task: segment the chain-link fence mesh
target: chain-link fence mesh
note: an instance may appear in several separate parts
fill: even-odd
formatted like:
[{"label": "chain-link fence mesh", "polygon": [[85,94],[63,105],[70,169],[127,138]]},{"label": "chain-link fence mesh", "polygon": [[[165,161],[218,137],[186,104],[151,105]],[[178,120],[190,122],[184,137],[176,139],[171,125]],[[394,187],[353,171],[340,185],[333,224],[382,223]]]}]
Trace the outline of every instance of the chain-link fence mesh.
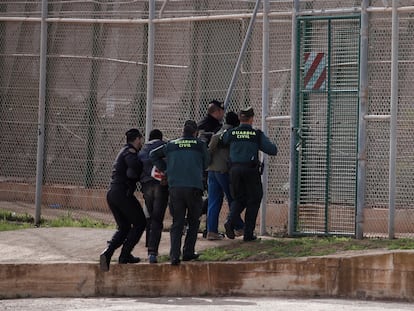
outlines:
[{"label": "chain-link fence mesh", "polygon": [[[145,132],[147,100],[148,38],[149,1],[55,1],[48,1],[45,137],[43,164],[42,217],[70,214],[75,217],[92,217],[108,222],[113,221],[106,204],[105,197],[113,160],[124,141],[124,132],[131,127],[137,127]],[[155,1],[155,31],[152,127],[161,129],[168,140],[180,136],[183,122],[187,119],[201,120],[206,113],[207,103],[214,98],[224,101],[245,38],[256,1],[185,0],[179,1]],[[0,201],[17,211],[34,213],[38,139],[39,106],[40,46],[42,1],[5,1],[0,2],[0,136],[1,140],[0,185]],[[269,101],[266,106],[270,116],[286,116],[268,123],[268,135],[278,144],[279,154],[268,159],[269,178],[266,207],[266,230],[269,234],[286,233],[288,225],[290,151],[291,69],[292,41],[297,34],[292,34],[292,1],[270,1],[269,28]],[[412,162],[412,91],[413,33],[412,10],[400,11],[399,101],[398,120],[397,197],[396,233],[413,234],[411,211],[413,201]],[[364,230],[371,235],[377,236],[387,232],[390,131],[389,120],[368,122],[367,182],[364,215],[369,224]],[[391,9],[384,9],[384,0],[370,2],[369,23],[369,114],[389,115],[391,87]],[[263,10],[260,6],[229,103],[228,110],[236,110],[251,104],[256,111],[255,126],[261,127],[262,106]],[[300,2],[300,10],[316,14],[359,14],[361,1],[316,0]],[[399,7],[412,5],[410,1],[401,1]],[[338,178],[333,186],[339,189],[342,185]],[[338,49],[338,57],[347,57]],[[221,220],[228,210],[223,207]]]}]

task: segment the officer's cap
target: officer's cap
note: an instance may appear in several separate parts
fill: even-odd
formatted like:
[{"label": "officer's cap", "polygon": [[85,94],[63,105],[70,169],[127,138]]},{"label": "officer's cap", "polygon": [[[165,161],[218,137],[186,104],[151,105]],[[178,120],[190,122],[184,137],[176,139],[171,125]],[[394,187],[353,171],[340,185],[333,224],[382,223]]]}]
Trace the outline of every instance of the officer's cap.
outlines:
[{"label": "officer's cap", "polygon": [[193,120],[186,120],[184,124],[184,132],[187,133],[192,134],[196,132],[198,128],[197,125],[197,123]]},{"label": "officer's cap", "polygon": [[254,111],[252,107],[250,105],[249,107],[241,109],[239,114],[241,118],[242,117],[249,118],[254,116]]},{"label": "officer's cap", "polygon": [[209,104],[209,105],[213,105],[218,107],[219,108],[224,110],[224,103],[214,99],[215,100],[210,101]]}]

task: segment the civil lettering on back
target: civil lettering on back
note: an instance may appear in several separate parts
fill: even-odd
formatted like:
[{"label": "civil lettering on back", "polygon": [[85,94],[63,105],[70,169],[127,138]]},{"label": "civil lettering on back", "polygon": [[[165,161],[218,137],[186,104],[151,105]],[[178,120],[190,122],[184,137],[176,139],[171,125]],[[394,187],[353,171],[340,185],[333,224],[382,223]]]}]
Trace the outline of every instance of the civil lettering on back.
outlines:
[{"label": "civil lettering on back", "polygon": [[191,145],[197,144],[197,141],[195,140],[180,140],[173,142],[180,148],[190,148],[193,146]]},{"label": "civil lettering on back", "polygon": [[238,130],[234,130],[233,132],[232,130],[232,135],[236,136],[237,139],[250,139],[250,136],[256,136],[256,131]]}]

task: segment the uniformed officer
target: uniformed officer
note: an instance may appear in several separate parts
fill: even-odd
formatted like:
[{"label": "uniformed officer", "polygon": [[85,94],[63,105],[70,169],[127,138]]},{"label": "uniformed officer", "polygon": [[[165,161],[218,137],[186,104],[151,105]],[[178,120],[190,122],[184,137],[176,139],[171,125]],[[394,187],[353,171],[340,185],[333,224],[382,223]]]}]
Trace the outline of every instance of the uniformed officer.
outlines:
[{"label": "uniformed officer", "polygon": [[103,271],[108,271],[112,255],[117,248],[122,247],[118,262],[121,264],[136,263],[140,261],[140,257],[134,257],[131,253],[133,249],[140,239],[146,227],[146,218],[141,205],[134,195],[136,189],[136,185],[142,172],[142,163],[137,156],[137,152],[141,149],[142,143],[142,135],[138,129],[133,128],[126,132],[126,143],[119,152],[113,164],[112,174],[109,189],[107,193],[107,202],[117,224],[117,229],[112,238],[108,243],[108,246],[100,256],[100,269]]},{"label": "uniformed officer", "polygon": [[187,120],[184,125],[183,136],[164,145],[150,152],[150,158],[157,168],[164,172],[167,177],[170,197],[170,203],[169,207],[173,222],[170,231],[171,246],[170,251],[170,259],[172,265],[179,265],[180,261],[182,238],[186,214],[187,216],[188,227],[182,252],[182,260],[187,261],[196,259],[200,256],[195,251],[195,246],[200,223],[200,218],[202,210],[203,174],[207,167],[209,162],[209,156],[206,144],[201,140],[197,138],[198,132],[196,123],[192,120]]},{"label": "uniformed officer", "polygon": [[259,150],[270,155],[277,155],[277,148],[276,144],[272,143],[266,135],[261,131],[252,128],[254,113],[252,106],[244,109],[240,110],[239,114],[240,126],[229,130],[224,133],[222,137],[222,143],[230,145],[230,152],[229,156],[230,162],[230,183],[233,199],[228,220],[224,225],[227,237],[231,239],[235,239],[234,225],[237,218],[245,208],[245,216],[244,241],[251,241],[256,239],[254,232],[258,212],[263,194],[260,169]]}]

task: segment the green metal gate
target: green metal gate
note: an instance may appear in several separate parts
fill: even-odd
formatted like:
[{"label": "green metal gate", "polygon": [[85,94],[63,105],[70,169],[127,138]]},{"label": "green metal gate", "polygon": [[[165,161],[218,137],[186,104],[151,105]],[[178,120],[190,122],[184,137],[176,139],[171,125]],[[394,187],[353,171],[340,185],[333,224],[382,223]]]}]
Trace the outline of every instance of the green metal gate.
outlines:
[{"label": "green metal gate", "polygon": [[298,114],[295,126],[297,143],[296,147],[295,206],[294,234],[355,235],[357,164],[357,151],[359,87],[359,55],[360,17],[355,15],[338,17],[298,17],[298,63],[299,73],[297,82]]}]

